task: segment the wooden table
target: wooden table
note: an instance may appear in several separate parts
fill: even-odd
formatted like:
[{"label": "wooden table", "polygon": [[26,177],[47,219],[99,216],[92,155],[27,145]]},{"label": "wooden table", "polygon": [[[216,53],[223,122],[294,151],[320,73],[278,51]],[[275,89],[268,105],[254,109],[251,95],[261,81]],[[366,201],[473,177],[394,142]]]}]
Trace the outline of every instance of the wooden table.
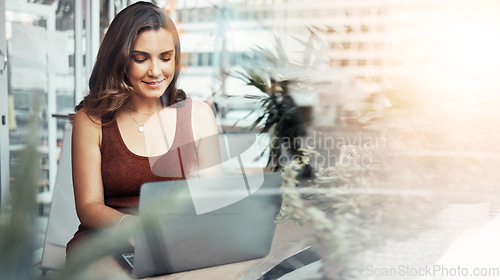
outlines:
[{"label": "wooden table", "polygon": [[[277,225],[271,249],[269,255],[263,258],[241,262],[217,266],[195,270],[160,276],[147,278],[144,279],[165,280],[197,280],[201,279],[208,280],[236,280],[254,280],[259,278],[284,260],[300,252],[309,247],[308,240],[311,233],[311,229],[299,226],[290,221]],[[102,276],[111,275],[126,277],[131,278],[112,257],[107,257],[100,260],[91,267],[91,270]]]}]

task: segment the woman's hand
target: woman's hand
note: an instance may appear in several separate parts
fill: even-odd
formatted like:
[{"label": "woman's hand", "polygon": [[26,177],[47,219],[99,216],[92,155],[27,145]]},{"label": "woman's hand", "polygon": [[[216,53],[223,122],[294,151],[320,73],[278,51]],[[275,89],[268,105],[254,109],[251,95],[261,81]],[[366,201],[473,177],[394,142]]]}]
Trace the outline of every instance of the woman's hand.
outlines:
[{"label": "woman's hand", "polygon": [[[128,214],[124,214],[119,220],[117,225],[118,229],[122,228],[124,226],[128,223],[136,223],[138,218],[135,216]],[[129,243],[134,247],[135,247],[135,240],[133,237],[129,237],[128,240]]]}]

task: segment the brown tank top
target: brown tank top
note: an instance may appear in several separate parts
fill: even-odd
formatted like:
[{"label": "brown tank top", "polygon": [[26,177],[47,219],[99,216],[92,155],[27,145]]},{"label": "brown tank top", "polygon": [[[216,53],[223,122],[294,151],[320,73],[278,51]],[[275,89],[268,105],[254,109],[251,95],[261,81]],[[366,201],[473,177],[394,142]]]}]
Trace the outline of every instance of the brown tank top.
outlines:
[{"label": "brown tank top", "polygon": [[[154,158],[138,155],[129,150],[122,138],[116,121],[102,128],[101,155],[101,171],[106,205],[123,213],[136,214],[139,201],[140,189],[143,183],[148,182],[185,179],[196,175],[198,164],[198,158],[191,123],[192,100],[188,98],[171,106],[177,109],[177,119],[174,140],[169,150],[164,154]],[[81,225],[67,246],[67,253],[78,240],[91,231]]]},{"label": "brown tank top", "polygon": [[189,98],[184,101],[178,103],[174,105],[177,109],[177,119],[175,136],[172,145],[168,152],[163,155],[154,158],[137,155],[129,150],[125,144],[121,135],[116,121],[102,129],[101,156],[101,169],[104,188],[105,204],[120,211],[135,214],[136,207],[138,206],[139,194],[141,185],[146,182],[184,179],[193,175],[196,171],[198,160],[191,124],[191,110],[192,100]]}]

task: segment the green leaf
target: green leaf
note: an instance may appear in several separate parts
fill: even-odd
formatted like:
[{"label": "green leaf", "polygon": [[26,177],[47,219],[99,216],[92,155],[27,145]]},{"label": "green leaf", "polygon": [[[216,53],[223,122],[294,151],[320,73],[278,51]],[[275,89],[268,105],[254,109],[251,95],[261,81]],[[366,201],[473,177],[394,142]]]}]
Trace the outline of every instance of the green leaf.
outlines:
[{"label": "green leaf", "polygon": [[255,120],[249,128],[249,130],[251,130],[255,128],[263,119],[266,116],[264,115],[261,116]]}]

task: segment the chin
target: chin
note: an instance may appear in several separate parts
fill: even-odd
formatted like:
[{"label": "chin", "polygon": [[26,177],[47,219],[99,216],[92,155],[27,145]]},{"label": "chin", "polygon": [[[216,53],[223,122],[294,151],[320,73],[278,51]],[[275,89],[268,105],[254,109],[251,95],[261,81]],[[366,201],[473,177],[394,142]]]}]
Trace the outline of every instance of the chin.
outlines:
[{"label": "chin", "polygon": [[151,98],[159,98],[165,93],[166,89],[166,88],[164,89],[160,89],[153,91],[150,90],[146,91],[142,91],[141,94],[143,96]]}]

